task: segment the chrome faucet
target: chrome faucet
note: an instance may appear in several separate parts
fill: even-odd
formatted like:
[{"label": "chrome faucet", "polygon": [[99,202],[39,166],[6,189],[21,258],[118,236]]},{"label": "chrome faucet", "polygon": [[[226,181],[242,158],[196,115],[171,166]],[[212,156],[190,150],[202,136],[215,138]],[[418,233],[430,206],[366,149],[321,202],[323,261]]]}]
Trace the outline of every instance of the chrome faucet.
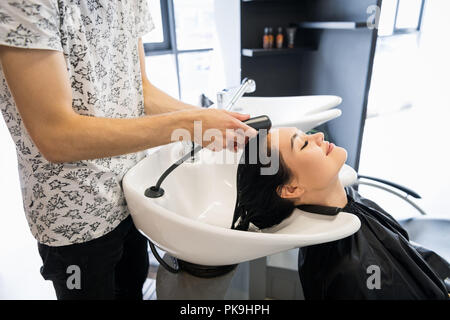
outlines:
[{"label": "chrome faucet", "polygon": [[[230,111],[238,100],[246,93],[251,93],[255,92],[256,88],[256,84],[254,80],[246,78],[245,77],[242,81],[240,86],[236,88],[226,89],[223,90],[217,94],[217,105],[218,109],[222,109]],[[226,98],[231,94],[229,93],[235,91],[232,97],[228,99]]]}]

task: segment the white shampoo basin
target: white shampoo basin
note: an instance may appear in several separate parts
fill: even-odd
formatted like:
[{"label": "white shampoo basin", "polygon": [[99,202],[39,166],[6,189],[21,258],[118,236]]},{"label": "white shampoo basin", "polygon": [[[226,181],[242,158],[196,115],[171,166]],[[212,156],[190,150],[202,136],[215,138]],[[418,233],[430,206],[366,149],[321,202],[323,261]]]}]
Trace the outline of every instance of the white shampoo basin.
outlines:
[{"label": "white shampoo basin", "polygon": [[[164,171],[181,157],[180,151],[185,149],[178,142],[157,148],[128,172],[123,178],[123,187],[129,209],[136,227],[156,245],[175,257],[191,263],[210,266],[230,265],[270,255],[294,248],[337,240],[355,233],[360,227],[360,220],[354,215],[342,212],[332,217],[308,213],[295,209],[292,215],[278,226],[258,232],[239,231],[230,229],[233,216],[236,197],[236,170],[242,151],[235,153],[224,151],[215,153],[205,149],[199,152],[200,159],[193,163],[185,162],[173,171],[161,185],[165,192],[162,197],[153,199],[143,195],[146,189],[154,185]],[[342,98],[334,96],[308,96],[300,97],[262,98],[254,97],[242,98],[235,106],[234,111],[249,113],[252,117],[265,114],[271,118],[273,127],[294,126],[305,132],[325,122],[340,116],[341,111],[333,108],[342,102]],[[345,164],[340,173],[340,179],[345,186],[355,183],[357,177],[356,172]]]},{"label": "white shampoo basin", "polygon": [[[160,198],[153,199],[145,197],[144,191],[155,183],[168,166],[177,160],[175,149],[181,148],[180,143],[174,143],[163,147],[141,161],[126,174],[123,180],[123,186],[129,209],[136,227],[157,246],[171,255],[191,263],[212,266],[234,264],[281,252],[289,249],[332,241],[351,235],[359,229],[360,221],[356,216],[343,212],[334,217],[325,216],[304,212],[296,209],[292,216],[275,228],[261,232],[251,232],[230,230],[236,197],[235,185],[237,165],[213,163],[205,159],[218,156],[205,148],[199,153],[204,153],[199,161],[194,163],[184,163],[170,174],[162,184],[165,194]],[[356,171],[345,165],[339,175],[345,185],[352,184],[356,179]],[[219,153],[230,153],[229,156],[238,158],[241,153],[233,154],[226,150]]]}]

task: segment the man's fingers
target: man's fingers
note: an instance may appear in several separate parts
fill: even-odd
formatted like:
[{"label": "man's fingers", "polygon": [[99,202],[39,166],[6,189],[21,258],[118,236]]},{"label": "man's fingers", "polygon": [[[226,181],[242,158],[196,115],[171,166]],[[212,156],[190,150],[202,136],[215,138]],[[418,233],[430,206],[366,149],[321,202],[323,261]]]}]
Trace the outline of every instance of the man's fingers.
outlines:
[{"label": "man's fingers", "polygon": [[250,118],[250,115],[248,114],[244,114],[236,112],[226,111],[228,114],[241,121],[244,121]]},{"label": "man's fingers", "polygon": [[258,131],[253,128],[249,126],[243,122],[239,121],[236,121],[236,126],[235,130],[240,134],[247,136],[248,136],[251,138],[257,135]]},{"label": "man's fingers", "polygon": [[251,127],[248,127],[250,126],[244,124],[245,126],[244,131],[245,129],[245,135],[249,137],[250,138],[251,138],[255,137],[258,133],[258,131]]}]

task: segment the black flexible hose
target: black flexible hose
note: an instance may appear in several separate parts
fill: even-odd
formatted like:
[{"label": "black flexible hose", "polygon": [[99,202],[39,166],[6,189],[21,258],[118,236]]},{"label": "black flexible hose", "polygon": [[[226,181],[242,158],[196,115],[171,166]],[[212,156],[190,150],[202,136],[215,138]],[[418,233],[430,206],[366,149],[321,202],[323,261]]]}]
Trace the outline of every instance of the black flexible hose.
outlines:
[{"label": "black flexible hose", "polygon": [[178,267],[176,268],[174,268],[168,265],[160,256],[156,249],[154,244],[149,240],[148,240],[150,247],[151,250],[153,254],[159,263],[168,271],[172,273],[178,273],[180,270],[178,263],[176,258],[172,257],[175,265]]},{"label": "black flexible hose", "polygon": [[201,145],[196,146],[198,147],[193,148],[190,153],[188,153],[185,155],[180,159],[169,167],[162,175],[157,182],[155,186],[156,189],[159,190],[162,183],[167,176],[180,165],[195,154],[202,149]]}]

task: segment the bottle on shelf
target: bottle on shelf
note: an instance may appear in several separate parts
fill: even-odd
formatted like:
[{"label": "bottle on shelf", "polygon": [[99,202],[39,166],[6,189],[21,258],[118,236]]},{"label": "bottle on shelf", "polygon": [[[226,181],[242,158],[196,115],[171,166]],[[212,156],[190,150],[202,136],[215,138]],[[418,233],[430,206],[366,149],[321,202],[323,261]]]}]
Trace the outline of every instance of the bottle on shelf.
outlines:
[{"label": "bottle on shelf", "polygon": [[263,49],[269,49],[270,42],[269,33],[269,27],[265,27],[264,29],[263,42]]},{"label": "bottle on shelf", "polygon": [[276,38],[276,48],[280,49],[283,48],[284,38],[283,32],[283,28],[282,27],[278,27],[278,30]]},{"label": "bottle on shelf", "polygon": [[272,27],[267,28],[270,30],[268,30],[269,36],[269,49],[272,49],[274,46],[274,38],[273,31]]},{"label": "bottle on shelf", "polygon": [[295,37],[297,29],[296,27],[292,26],[287,28],[286,27],[287,36],[288,48],[294,48]]}]

